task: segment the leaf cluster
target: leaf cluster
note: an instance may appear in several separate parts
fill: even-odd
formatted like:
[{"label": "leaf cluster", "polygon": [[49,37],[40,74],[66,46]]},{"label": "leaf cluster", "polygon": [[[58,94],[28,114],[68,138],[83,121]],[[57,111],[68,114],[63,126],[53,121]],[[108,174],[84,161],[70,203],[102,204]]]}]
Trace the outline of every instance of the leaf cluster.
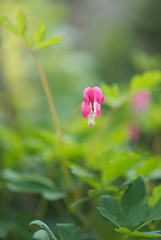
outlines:
[{"label": "leaf cluster", "polygon": [[21,37],[24,41],[26,45],[34,51],[40,50],[48,47],[49,46],[55,45],[60,44],[63,38],[62,36],[54,36],[44,39],[46,31],[46,27],[44,23],[42,21],[39,25],[37,31],[33,31],[33,32],[31,35],[31,36],[27,34],[27,27],[28,23],[25,15],[23,11],[21,10],[20,10],[17,15],[17,23],[15,26],[12,22],[8,17],[4,16],[0,16],[0,23],[10,31],[15,34]]},{"label": "leaf cluster", "polygon": [[119,205],[114,198],[109,195],[105,195],[101,197],[101,207],[98,207],[100,214],[115,224],[120,229],[114,229],[118,232],[130,236],[134,236],[155,237],[161,237],[161,231],[143,232],[136,231],[146,225],[155,220],[161,220],[161,197],[157,202],[151,209],[149,203],[145,202],[146,192],[146,188],[144,180],[140,175],[133,183],[131,183],[123,195],[121,199]]}]

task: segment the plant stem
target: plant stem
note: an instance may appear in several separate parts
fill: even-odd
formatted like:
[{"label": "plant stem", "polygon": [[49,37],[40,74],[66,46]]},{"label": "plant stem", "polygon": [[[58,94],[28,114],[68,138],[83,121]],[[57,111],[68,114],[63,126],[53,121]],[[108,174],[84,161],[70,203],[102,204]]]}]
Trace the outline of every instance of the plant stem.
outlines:
[{"label": "plant stem", "polygon": [[58,137],[59,141],[59,145],[60,155],[61,163],[63,170],[66,181],[68,188],[71,188],[72,184],[72,181],[67,167],[67,163],[64,152],[63,139],[63,135],[60,126],[57,114],[56,109],[48,83],[46,77],[39,59],[36,53],[37,52],[33,52],[33,55],[37,65],[38,71],[39,69],[40,79],[41,77],[43,87],[47,97],[50,108],[52,115]]},{"label": "plant stem", "polygon": [[37,218],[41,219],[42,221],[43,219],[48,205],[48,201],[46,200],[41,196],[39,202],[38,207],[36,211],[36,214],[35,214]]},{"label": "plant stem", "polygon": [[102,124],[102,125],[100,129],[96,135],[92,145],[90,148],[91,150],[89,152],[86,162],[86,166],[88,169],[88,166],[92,160],[94,155],[95,155],[95,151],[97,151],[97,147],[101,139],[102,135],[103,135],[108,124],[111,120],[112,116],[113,118],[113,114],[115,110],[116,109],[111,109],[111,110],[107,115],[107,116]]},{"label": "plant stem", "polygon": [[55,104],[53,99],[52,96],[47,80],[42,66],[36,51],[32,50],[24,40],[23,41],[24,43],[34,58],[39,72],[43,87],[49,104],[52,116],[59,142],[59,147],[61,164],[68,189],[70,189],[73,184],[72,181],[69,171],[67,167],[67,161],[65,157],[63,141],[63,134],[61,130],[59,121],[58,116],[56,110]]},{"label": "plant stem", "polygon": [[36,62],[37,67],[39,71],[40,76],[44,90],[46,94],[46,98],[47,97],[51,112],[52,116],[55,126],[58,137],[60,138],[62,134],[58,118],[55,105],[52,96],[47,80],[41,64],[37,54],[35,53],[37,52],[33,52],[33,55]]},{"label": "plant stem", "polygon": [[151,222],[151,220],[149,221],[144,223],[136,228],[135,231],[136,231],[143,227]]}]

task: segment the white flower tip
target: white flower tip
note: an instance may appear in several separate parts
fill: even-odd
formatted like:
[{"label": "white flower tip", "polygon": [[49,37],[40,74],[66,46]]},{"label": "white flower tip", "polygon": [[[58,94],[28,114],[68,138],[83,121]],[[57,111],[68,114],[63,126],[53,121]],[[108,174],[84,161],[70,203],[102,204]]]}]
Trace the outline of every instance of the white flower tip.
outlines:
[{"label": "white flower tip", "polygon": [[88,117],[88,124],[91,128],[95,126],[95,120],[94,122],[95,116],[96,115],[90,114]]}]

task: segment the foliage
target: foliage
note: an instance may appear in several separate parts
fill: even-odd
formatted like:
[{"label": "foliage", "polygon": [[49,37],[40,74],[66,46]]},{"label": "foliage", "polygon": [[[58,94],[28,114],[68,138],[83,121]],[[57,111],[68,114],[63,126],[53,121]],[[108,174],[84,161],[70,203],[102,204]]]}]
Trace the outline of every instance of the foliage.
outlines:
[{"label": "foliage", "polygon": [[[48,125],[35,127],[34,123],[26,127],[15,118],[18,128],[2,123],[0,127],[0,143],[2,160],[0,174],[0,185],[1,203],[4,207],[4,211],[0,212],[0,237],[4,238],[10,236],[28,239],[29,235],[27,235],[23,227],[26,226],[26,221],[31,222],[29,227],[30,231],[33,225],[37,225],[40,229],[34,232],[33,239],[46,240],[52,239],[57,240],[57,235],[62,240],[80,240],[80,229],[90,238],[96,238],[100,235],[103,239],[107,239],[108,232],[113,228],[108,221],[105,225],[101,216],[96,215],[96,208],[101,195],[101,205],[98,209],[100,214],[117,226],[115,232],[125,235],[125,239],[132,236],[137,237],[161,237],[161,233],[156,226],[155,220],[161,220],[161,196],[160,192],[161,170],[160,134],[161,126],[160,104],[161,100],[159,92],[161,83],[161,70],[149,70],[141,74],[135,74],[125,87],[115,83],[111,85],[102,82],[101,88],[105,97],[103,109],[101,118],[96,119],[96,128],[90,129],[79,113],[79,106],[65,126],[62,126],[57,113],[57,102],[61,102],[61,96],[55,101],[39,58],[37,52],[50,46],[61,43],[63,36],[46,37],[46,25],[41,21],[36,31],[28,32],[28,21],[22,9],[17,15],[17,21],[15,25],[7,16],[0,16],[0,23],[6,28],[20,38],[32,55],[37,67],[47,99],[55,129]],[[134,95],[145,91],[149,93],[150,99],[148,103],[143,104],[142,111],[137,112],[133,104],[142,104],[143,99],[134,103]],[[57,232],[53,233],[50,229],[42,220],[52,221],[55,225],[57,222],[72,222],[82,227],[74,229],[74,224],[57,224]],[[70,90],[64,82],[66,94]],[[11,109],[17,108],[14,104],[10,103]],[[18,216],[19,208],[24,216]],[[111,232],[113,240],[118,236]],[[59,56],[53,60],[59,63]],[[63,111],[68,108],[67,101]],[[67,69],[68,62],[64,61]],[[83,95],[78,90],[78,95]],[[30,221],[35,218],[40,220]],[[27,104],[30,98],[26,98]],[[44,112],[41,117],[45,117]],[[13,209],[12,204],[15,204]]]}]

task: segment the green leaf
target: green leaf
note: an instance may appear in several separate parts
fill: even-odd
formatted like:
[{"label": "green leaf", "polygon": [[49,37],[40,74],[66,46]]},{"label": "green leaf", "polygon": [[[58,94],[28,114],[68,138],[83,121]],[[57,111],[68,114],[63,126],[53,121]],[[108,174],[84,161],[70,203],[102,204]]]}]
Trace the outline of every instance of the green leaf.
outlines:
[{"label": "green leaf", "polygon": [[118,229],[116,227],[115,231],[122,234],[129,236],[136,236],[140,237],[138,236],[145,237],[160,237],[161,235],[161,231],[156,231],[146,232],[142,232],[136,231],[132,232],[128,229],[126,228],[122,228],[122,227]]},{"label": "green leaf", "polygon": [[42,176],[37,175],[33,174],[25,174],[19,173],[15,171],[8,169],[7,169],[3,171],[2,176],[5,181],[6,179],[6,185],[8,189],[14,192],[29,193],[37,194],[41,194],[44,198],[50,201],[53,201],[66,197],[66,193],[58,189],[52,181]]},{"label": "green leaf", "polygon": [[161,231],[157,231],[145,232],[134,231],[132,234],[132,236],[136,236],[147,237],[161,237]]},{"label": "green leaf", "polygon": [[58,232],[61,239],[62,240],[81,240],[80,233],[80,229],[78,228],[74,229],[74,225],[72,224],[57,224]]},{"label": "green leaf", "polygon": [[46,27],[44,24],[44,23],[41,22],[39,25],[38,30],[38,32],[33,32],[33,38],[37,46],[39,43],[40,43],[44,36],[45,35]]},{"label": "green leaf", "polygon": [[113,107],[118,107],[122,105],[126,102],[127,98],[125,95],[122,95],[120,90],[119,85],[115,84],[114,84],[110,86],[104,83],[100,85],[102,86],[101,87],[105,97],[104,101],[108,106]]},{"label": "green leaf", "polygon": [[26,30],[27,24],[26,18],[24,12],[21,10],[20,10],[17,15],[17,30],[19,35],[22,36],[23,36]]},{"label": "green leaf", "polygon": [[[53,240],[58,240],[56,238],[48,226],[43,222],[39,220],[36,220],[32,221],[29,225],[29,230],[30,230],[32,225],[38,225],[41,229],[45,231],[49,237]],[[44,240],[48,240],[46,239],[44,238]],[[44,236],[46,236],[45,234]]]},{"label": "green leaf", "polygon": [[153,193],[151,197],[148,198],[150,199],[148,199],[153,207],[159,199],[160,197],[161,199],[161,185],[160,185],[158,186],[157,186],[153,189]]},{"label": "green leaf", "polygon": [[84,202],[91,200],[91,197],[87,197],[89,196],[82,198],[78,200],[71,204],[71,207],[73,207]]},{"label": "green leaf", "polygon": [[9,18],[5,16],[0,16],[0,23],[1,23],[8,29],[14,33],[17,34],[17,30],[16,29]]},{"label": "green leaf", "polygon": [[[137,162],[140,158],[141,157],[136,154],[131,152],[125,151],[120,151],[120,152],[114,155],[110,158],[104,163],[104,167],[102,170],[102,175],[103,181],[108,181],[115,178],[125,174],[126,171]],[[110,172],[109,170],[110,168]]]},{"label": "green leaf", "polygon": [[115,224],[119,227],[123,226],[121,212],[119,207],[116,201],[111,196],[107,195],[101,197],[101,203],[102,207],[98,207],[98,209],[101,215],[103,216]]},{"label": "green leaf", "polygon": [[33,235],[33,239],[42,240],[50,240],[50,239],[47,233],[45,233],[47,232],[43,230],[40,230],[36,231]]},{"label": "green leaf", "polygon": [[128,236],[132,235],[132,233],[129,229],[121,227],[118,229],[119,228],[115,228],[115,231],[119,233],[124,234]]},{"label": "green leaf", "polygon": [[61,191],[43,191],[42,195],[46,200],[51,201],[56,201],[66,197],[66,193]]},{"label": "green leaf", "polygon": [[38,42],[40,42],[43,38],[45,34],[46,30],[46,27],[44,23],[42,21],[39,25],[38,30]]},{"label": "green leaf", "polygon": [[153,207],[150,212],[149,216],[147,217],[146,222],[148,222],[153,220],[157,220],[161,219],[161,197]]},{"label": "green leaf", "polygon": [[4,239],[7,235],[8,230],[8,226],[6,221],[2,221],[0,218],[0,238]]},{"label": "green leaf", "polygon": [[140,75],[136,75],[132,78],[131,83],[131,90],[134,91],[140,89],[147,89],[152,90],[152,88],[157,87],[158,84],[161,83],[161,72],[156,70],[154,71],[148,71]]},{"label": "green leaf", "polygon": [[62,36],[53,36],[55,37],[48,38],[48,39],[43,41],[37,45],[37,48],[38,50],[43,49],[49,46],[55,45],[61,43],[61,42],[63,38]]},{"label": "green leaf", "polygon": [[124,226],[130,227],[134,227],[138,225],[142,222],[143,222],[148,213],[149,209],[149,204],[145,203],[143,204],[146,194],[146,188],[144,180],[142,177],[140,177],[136,179],[134,183],[130,185],[126,192],[124,194],[121,200],[121,207],[122,209]]},{"label": "green leaf", "polygon": [[96,177],[90,172],[76,165],[73,165],[69,168],[71,168],[71,172],[78,177],[82,179],[86,182],[92,186],[96,188],[99,187],[100,187],[100,180]]}]

